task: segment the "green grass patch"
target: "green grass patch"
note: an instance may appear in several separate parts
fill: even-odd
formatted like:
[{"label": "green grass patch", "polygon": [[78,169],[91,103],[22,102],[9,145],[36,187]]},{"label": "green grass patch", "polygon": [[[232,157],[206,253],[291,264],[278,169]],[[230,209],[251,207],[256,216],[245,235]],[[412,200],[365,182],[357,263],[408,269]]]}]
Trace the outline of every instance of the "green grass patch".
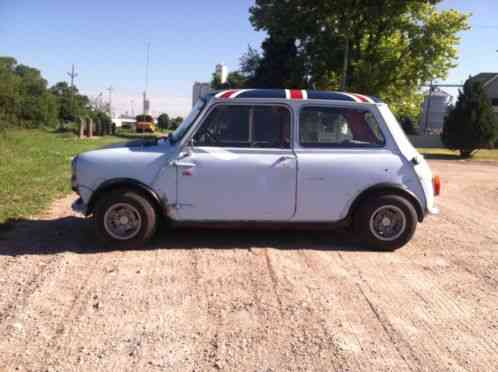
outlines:
[{"label": "green grass patch", "polygon": [[125,139],[115,136],[80,140],[72,132],[59,133],[43,130],[17,130],[0,132],[0,225],[22,218],[34,215],[42,211],[54,200],[71,192],[70,183],[71,161],[73,157],[79,153],[119,142],[126,142]]},{"label": "green grass patch", "polygon": [[[430,159],[456,160],[462,160],[458,151],[454,151],[442,148],[417,148],[417,150],[427,158]],[[487,150],[483,149],[475,153],[475,155],[471,158],[465,160],[491,160],[498,161],[498,149]]]}]

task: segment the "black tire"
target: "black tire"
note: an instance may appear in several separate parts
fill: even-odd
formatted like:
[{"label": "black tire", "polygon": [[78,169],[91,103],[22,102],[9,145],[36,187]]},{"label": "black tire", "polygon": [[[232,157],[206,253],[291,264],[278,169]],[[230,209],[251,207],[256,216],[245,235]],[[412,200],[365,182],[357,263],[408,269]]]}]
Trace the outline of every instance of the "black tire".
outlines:
[{"label": "black tire", "polygon": [[[95,220],[97,235],[104,242],[116,246],[129,248],[134,247],[140,247],[153,236],[156,230],[157,222],[157,215],[151,203],[144,197],[132,191],[123,190],[106,194],[100,198],[96,206],[95,213]],[[132,214],[140,218],[140,224],[129,234],[133,234],[129,239],[122,235],[120,239],[110,233],[109,220],[106,228],[106,216],[107,212],[120,207],[121,205],[123,209],[129,208]]]},{"label": "black tire", "polygon": [[[397,249],[408,243],[413,236],[415,232],[418,220],[416,211],[411,202],[401,196],[385,194],[369,198],[365,200],[354,215],[354,223],[355,231],[359,236],[361,240],[371,248],[378,250],[392,251]],[[391,222],[391,218],[386,218],[389,224],[387,227],[378,221],[384,221],[379,219],[383,216],[387,216],[393,216],[394,223]],[[383,232],[382,228],[388,230],[392,228],[393,231]]]}]

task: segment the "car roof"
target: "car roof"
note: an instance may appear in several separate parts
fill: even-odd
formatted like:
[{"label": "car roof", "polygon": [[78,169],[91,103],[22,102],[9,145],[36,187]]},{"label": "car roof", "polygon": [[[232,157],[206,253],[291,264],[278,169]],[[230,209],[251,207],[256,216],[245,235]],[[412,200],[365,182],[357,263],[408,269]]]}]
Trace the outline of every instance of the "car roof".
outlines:
[{"label": "car roof", "polygon": [[227,90],[223,90],[212,93],[209,95],[217,99],[224,100],[240,99],[247,98],[270,99],[297,100],[306,100],[310,99],[323,100],[346,101],[358,103],[374,104],[383,103],[379,98],[355,93],[331,91],[303,90],[291,89],[231,89]]}]

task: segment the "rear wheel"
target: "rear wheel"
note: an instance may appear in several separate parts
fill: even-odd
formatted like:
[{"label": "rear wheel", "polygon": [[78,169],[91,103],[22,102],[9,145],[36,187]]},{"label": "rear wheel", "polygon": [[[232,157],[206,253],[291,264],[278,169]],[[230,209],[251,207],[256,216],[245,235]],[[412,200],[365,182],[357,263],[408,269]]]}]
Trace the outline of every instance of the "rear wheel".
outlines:
[{"label": "rear wheel", "polygon": [[397,195],[380,195],[380,196],[369,198],[361,205],[354,217],[355,229],[363,241],[373,248],[383,250],[394,250],[403,246],[412,238],[415,232],[417,223],[417,214],[413,205],[406,199]]},{"label": "rear wheel", "polygon": [[128,191],[117,192],[119,193],[106,194],[100,199],[96,207],[95,216],[96,226],[98,235],[103,241],[123,246],[141,245],[151,238],[156,229],[157,217],[154,209],[150,202],[142,196],[134,192]]}]

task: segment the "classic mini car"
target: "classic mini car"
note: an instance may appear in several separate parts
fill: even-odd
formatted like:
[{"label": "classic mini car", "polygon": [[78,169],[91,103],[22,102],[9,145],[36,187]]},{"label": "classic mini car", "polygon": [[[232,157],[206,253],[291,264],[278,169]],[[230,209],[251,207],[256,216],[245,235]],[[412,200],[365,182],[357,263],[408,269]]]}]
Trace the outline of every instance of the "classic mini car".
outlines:
[{"label": "classic mini car", "polygon": [[391,250],[401,247],[412,238],[418,222],[422,222],[427,214],[436,213],[435,199],[440,187],[439,178],[433,176],[425,160],[410,143],[388,106],[376,98],[363,95],[338,92],[291,90],[228,90],[210,94],[198,101],[191,113],[173,133],[164,139],[83,153],[73,160],[72,188],[81,196],[72,207],[87,216],[94,215],[98,235],[106,241],[130,244],[142,243],[153,235],[160,220],[166,219],[174,224],[215,224],[245,223],[312,224],[327,227],[350,226],[366,245],[379,249]]}]

